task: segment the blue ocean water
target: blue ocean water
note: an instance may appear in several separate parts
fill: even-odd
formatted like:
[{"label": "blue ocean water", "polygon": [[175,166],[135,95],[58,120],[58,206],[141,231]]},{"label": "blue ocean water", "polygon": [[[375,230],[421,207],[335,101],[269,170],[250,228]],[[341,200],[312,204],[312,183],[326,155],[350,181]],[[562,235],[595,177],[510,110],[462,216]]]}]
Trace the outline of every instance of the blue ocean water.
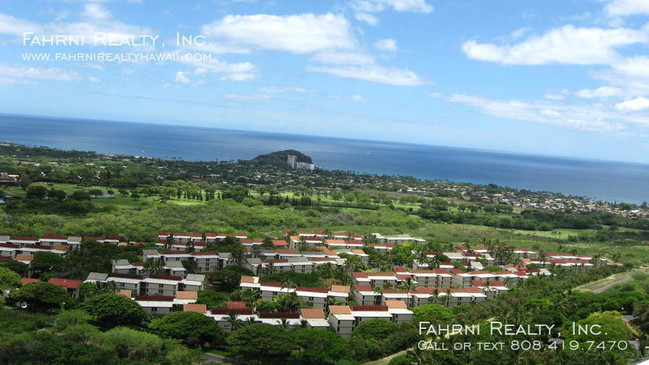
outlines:
[{"label": "blue ocean water", "polygon": [[288,149],[296,149],[312,157],[316,165],[323,168],[377,174],[411,176],[426,179],[436,179],[484,184],[488,183],[537,191],[550,191],[602,200],[638,203],[649,200],[649,165],[641,164],[577,159],[477,150],[471,149],[284,134],[166,125],[4,115],[0,115],[0,141],[69,149],[96,151],[101,153],[135,155],[163,158],[181,158],[187,160],[227,160],[250,159],[261,154]]}]

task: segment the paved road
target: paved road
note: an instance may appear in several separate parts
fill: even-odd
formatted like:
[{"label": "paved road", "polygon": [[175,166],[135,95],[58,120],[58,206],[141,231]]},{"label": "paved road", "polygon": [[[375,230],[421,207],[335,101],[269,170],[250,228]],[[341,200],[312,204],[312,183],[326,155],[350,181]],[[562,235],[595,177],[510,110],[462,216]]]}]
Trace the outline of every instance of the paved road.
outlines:
[{"label": "paved road", "polygon": [[232,359],[228,358],[218,355],[210,353],[203,353],[202,356],[206,359],[206,363],[205,361],[204,364],[217,363],[233,363]]},{"label": "paved road", "polygon": [[[630,277],[623,278],[612,283],[606,285],[600,288],[594,290],[591,292],[597,294],[603,292],[619,284],[621,284],[629,281],[633,279],[633,276],[628,276]],[[649,273],[649,271],[645,271],[644,273]]]}]

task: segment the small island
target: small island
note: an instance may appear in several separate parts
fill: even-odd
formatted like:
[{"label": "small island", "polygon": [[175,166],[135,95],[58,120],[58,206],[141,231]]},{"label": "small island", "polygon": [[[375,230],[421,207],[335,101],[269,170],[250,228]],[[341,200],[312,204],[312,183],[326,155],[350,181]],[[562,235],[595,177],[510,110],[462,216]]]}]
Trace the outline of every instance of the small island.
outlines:
[{"label": "small island", "polygon": [[297,150],[282,150],[284,151],[279,151],[257,156],[252,160],[257,162],[261,165],[270,165],[282,167],[288,166],[293,169],[301,169],[314,170],[315,168],[311,157]]}]

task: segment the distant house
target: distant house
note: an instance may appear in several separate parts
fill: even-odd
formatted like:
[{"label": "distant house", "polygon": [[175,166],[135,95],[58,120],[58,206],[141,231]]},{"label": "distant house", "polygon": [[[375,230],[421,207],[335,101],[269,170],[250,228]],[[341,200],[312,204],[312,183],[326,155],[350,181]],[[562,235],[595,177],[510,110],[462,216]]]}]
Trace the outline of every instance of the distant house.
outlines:
[{"label": "distant house", "polygon": [[0,184],[11,184],[19,182],[19,175],[11,175],[5,172],[0,172]]},{"label": "distant house", "polygon": [[63,279],[55,278],[51,278],[48,282],[55,285],[65,288],[69,295],[75,298],[79,298],[79,288],[84,281],[79,280]]}]

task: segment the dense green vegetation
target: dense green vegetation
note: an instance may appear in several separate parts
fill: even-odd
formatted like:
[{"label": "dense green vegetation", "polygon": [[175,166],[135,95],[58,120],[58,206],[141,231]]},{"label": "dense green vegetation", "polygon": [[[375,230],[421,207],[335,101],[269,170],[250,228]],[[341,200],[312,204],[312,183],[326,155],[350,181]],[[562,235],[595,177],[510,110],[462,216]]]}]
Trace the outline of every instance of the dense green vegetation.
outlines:
[{"label": "dense green vegetation", "polygon": [[[259,161],[220,162],[196,162],[99,155],[93,153],[0,145],[0,171],[22,175],[19,185],[0,187],[0,197],[10,197],[0,208],[0,235],[37,237],[46,232],[92,237],[118,235],[125,241],[145,242],[141,247],[119,247],[88,240],[62,257],[44,251],[35,254],[30,275],[42,279],[13,291],[0,307],[0,362],[46,364],[183,364],[195,362],[201,350],[218,351],[241,363],[314,364],[355,364],[408,350],[392,364],[622,364],[644,355],[632,349],[603,351],[548,349],[549,336],[484,336],[477,338],[457,336],[437,340],[445,343],[486,341],[508,343],[521,339],[543,341],[544,349],[537,351],[514,350],[510,346],[500,351],[418,351],[416,344],[427,337],[418,334],[417,321],[445,324],[484,324],[496,320],[518,324],[551,323],[564,332],[571,323],[601,325],[618,340],[636,338],[644,345],[649,331],[649,282],[647,275],[637,274],[630,281],[598,294],[570,290],[578,286],[649,261],[649,220],[628,215],[599,211],[521,209],[480,199],[480,194],[512,193],[531,198],[554,196],[493,186],[456,185],[472,194],[463,194],[449,188],[451,183],[418,180],[413,178],[358,175],[340,171],[291,171],[280,163],[266,164]],[[50,276],[84,280],[89,272],[110,272],[112,259],[141,260],[141,249],[152,247],[157,231],[182,232],[247,232],[251,237],[282,239],[285,231],[320,230],[366,234],[377,232],[385,234],[407,233],[427,240],[426,244],[401,244],[386,255],[365,247],[372,264],[368,265],[350,256],[345,267],[323,266],[312,274],[253,272],[237,265],[212,273],[210,280],[215,287],[199,292],[199,303],[222,308],[226,299],[243,301],[267,312],[291,312],[302,305],[295,295],[281,295],[270,301],[261,301],[255,291],[237,289],[241,275],[253,275],[288,286],[328,287],[333,284],[351,284],[351,270],[390,270],[395,266],[411,266],[413,258],[423,258],[426,253],[453,249],[456,245],[526,247],[542,252],[599,253],[621,263],[582,274],[558,269],[552,277],[533,277],[502,296],[476,305],[448,308],[434,304],[414,308],[415,322],[398,324],[377,319],[357,325],[350,341],[326,330],[244,323],[233,315],[230,322],[234,331],[226,334],[211,319],[196,313],[177,312],[162,318],[150,318],[133,300],[114,294],[109,286],[84,284],[81,288],[83,302],[73,299],[61,288],[45,282]],[[0,289],[17,288],[19,277],[29,275],[26,265],[10,260],[0,260]],[[243,247],[233,238],[206,249],[229,253],[240,264]],[[613,208],[629,211],[647,207],[616,203]],[[421,195],[405,194],[405,188],[430,189]],[[632,329],[621,320],[621,314],[635,316]],[[588,336],[563,336],[567,341],[587,342]],[[510,262],[506,249],[497,252]],[[21,302],[26,309],[10,307]]]}]

